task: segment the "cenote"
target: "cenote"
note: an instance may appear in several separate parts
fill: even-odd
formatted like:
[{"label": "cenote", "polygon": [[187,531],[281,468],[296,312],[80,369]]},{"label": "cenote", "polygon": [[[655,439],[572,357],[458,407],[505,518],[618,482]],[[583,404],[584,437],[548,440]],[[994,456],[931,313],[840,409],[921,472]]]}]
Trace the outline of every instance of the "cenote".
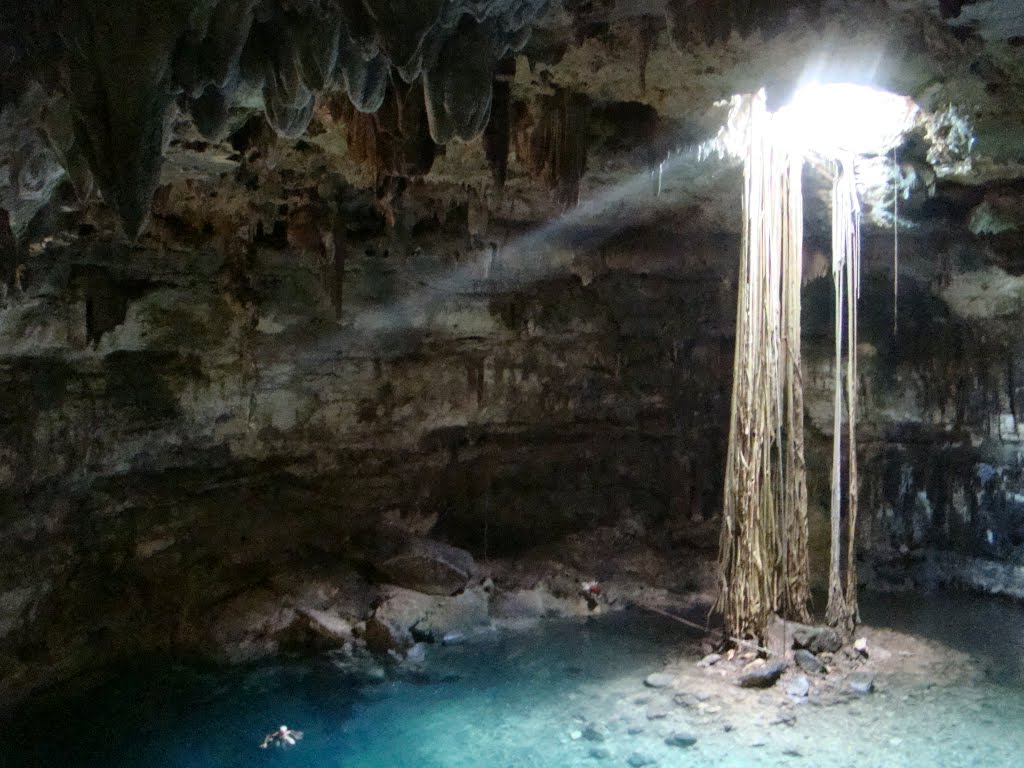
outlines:
[{"label": "cenote", "polygon": [[460,768],[739,766],[1010,766],[1024,755],[1024,90],[1024,20],[1011,0],[0,0],[0,768]]},{"label": "cenote", "polygon": [[[227,768],[263,765],[370,768],[470,766],[547,766],[631,765],[756,766],[795,765],[1012,766],[1023,747],[1024,686],[1022,636],[1024,609],[1008,609],[993,599],[947,595],[893,601],[890,595],[867,595],[864,620],[882,626],[889,622],[939,642],[962,646],[982,673],[963,686],[937,679],[892,676],[872,694],[829,705],[804,703],[782,708],[784,719],[773,713],[786,696],[730,709],[732,693],[697,676],[681,677],[667,690],[643,684],[650,673],[697,663],[702,633],[652,613],[629,610],[591,619],[552,619],[531,627],[487,632],[456,644],[431,646],[422,663],[355,668],[336,654],[281,660],[233,669],[152,656],[102,672],[99,678],[54,691],[29,704],[4,728],[0,765],[27,768],[59,764],[74,768],[109,766],[165,768]],[[292,748],[260,750],[261,736],[283,722],[305,734]],[[665,740],[682,729],[696,737],[692,746],[669,745]],[[904,650],[907,668],[924,663]],[[684,703],[688,694],[699,699],[697,707]],[[991,623],[994,610],[1004,620]]]}]

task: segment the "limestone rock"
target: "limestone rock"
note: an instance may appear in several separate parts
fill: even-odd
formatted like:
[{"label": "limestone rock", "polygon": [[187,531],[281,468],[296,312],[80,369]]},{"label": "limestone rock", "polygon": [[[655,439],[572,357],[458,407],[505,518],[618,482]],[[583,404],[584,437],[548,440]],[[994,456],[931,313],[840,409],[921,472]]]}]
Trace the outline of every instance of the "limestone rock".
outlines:
[{"label": "limestone rock", "polygon": [[417,539],[410,542],[404,551],[384,561],[378,568],[393,584],[432,595],[452,595],[465,587],[477,570],[471,554],[462,549],[427,539]]},{"label": "limestone rock", "polygon": [[310,629],[318,635],[335,642],[340,645],[352,640],[352,625],[346,620],[336,613],[314,609],[306,609],[301,611],[308,619]]},{"label": "limestone rock", "polygon": [[766,662],[755,662],[745,668],[738,680],[738,686],[745,688],[767,688],[773,686],[787,667],[787,663],[782,658]]},{"label": "limestone rock", "polygon": [[544,596],[541,590],[531,589],[505,592],[498,592],[492,602],[492,615],[497,619],[526,620],[532,620],[541,618],[545,612]]},{"label": "limestone rock", "polygon": [[797,649],[794,653],[793,657],[796,664],[804,671],[814,674],[825,671],[825,667],[815,654],[806,649]]},{"label": "limestone rock", "polygon": [[403,653],[414,645],[414,640],[409,629],[394,621],[376,617],[373,617],[367,621],[363,637],[369,650],[374,653],[385,653],[391,651]]},{"label": "limestone rock", "polygon": [[795,648],[804,648],[815,654],[825,652],[834,653],[842,647],[842,639],[836,630],[829,627],[801,627],[793,631],[793,643]]},{"label": "limestone rock", "polygon": [[[428,595],[408,589],[394,588],[389,590],[385,598],[374,612],[373,619],[381,623],[388,633],[400,638],[405,643],[404,634],[440,641],[445,637],[458,633],[463,635],[477,631],[489,625],[488,596],[483,590],[471,589],[453,597]],[[381,627],[374,630],[379,633]]]},{"label": "limestone rock", "polygon": [[854,693],[860,695],[871,694],[874,690],[874,685],[875,677],[873,673],[863,671],[859,671],[851,674],[848,680],[848,687]]},{"label": "limestone rock", "polygon": [[806,676],[800,675],[791,680],[786,686],[785,693],[792,698],[802,698],[808,695],[810,688],[810,683]]},{"label": "limestone rock", "polygon": [[245,663],[275,654],[279,650],[282,637],[295,623],[298,617],[296,611],[287,605],[282,597],[267,590],[259,590],[243,594],[232,600],[218,610],[209,632],[214,654],[221,659],[230,663]]}]

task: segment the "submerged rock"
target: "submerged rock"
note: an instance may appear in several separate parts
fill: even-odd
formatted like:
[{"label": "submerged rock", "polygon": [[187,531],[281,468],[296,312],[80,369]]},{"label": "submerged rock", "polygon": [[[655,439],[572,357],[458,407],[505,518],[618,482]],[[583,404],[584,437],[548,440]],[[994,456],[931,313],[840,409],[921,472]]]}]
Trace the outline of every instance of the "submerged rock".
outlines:
[{"label": "submerged rock", "polygon": [[627,763],[634,768],[643,768],[643,766],[656,765],[656,760],[648,756],[638,752],[633,752],[627,759]]},{"label": "submerged rock", "polygon": [[669,687],[673,684],[675,677],[668,673],[652,673],[645,678],[644,683],[647,687],[654,688],[664,688]]},{"label": "submerged rock", "polygon": [[665,745],[683,748],[693,746],[697,740],[697,736],[687,731],[679,730],[671,733],[665,740]]}]

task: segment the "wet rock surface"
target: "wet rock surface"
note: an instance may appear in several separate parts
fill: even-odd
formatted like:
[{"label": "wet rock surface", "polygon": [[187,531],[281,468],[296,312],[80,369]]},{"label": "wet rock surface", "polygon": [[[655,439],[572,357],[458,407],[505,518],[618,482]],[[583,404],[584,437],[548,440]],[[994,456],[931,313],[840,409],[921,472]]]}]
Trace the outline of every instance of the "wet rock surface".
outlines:
[{"label": "wet rock surface", "polygon": [[[892,161],[877,157],[863,170],[880,184],[864,197],[867,220],[888,228],[899,206],[900,285],[892,287],[892,232],[867,227],[863,292],[864,541],[870,582],[891,589],[953,584],[1020,597],[1024,477],[1020,461],[1021,151],[1016,125],[1024,73],[1008,42],[949,29],[924,3],[828,9],[816,26],[759,16],[687,21],[678,4],[439,3],[345,5],[299,2],[72,2],[0,6],[0,50],[13,55],[0,84],[0,671],[2,699],[130,652],[169,647],[236,661],[360,640],[396,652],[482,626],[560,615],[588,616],[631,603],[658,605],[707,589],[718,524],[733,338],[739,173],[735,162],[672,153],[713,133],[706,109],[733,92],[795,79],[805,64],[791,53],[833,39],[838,57],[886,41],[898,65],[878,78],[919,98],[930,119]],[[807,419],[816,428],[808,452],[812,475],[828,465],[831,293],[818,241],[806,252]],[[801,639],[811,701],[837,640],[817,630]],[[665,700],[646,702],[637,728],[668,719]],[[808,203],[809,231],[818,238],[828,207]],[[820,203],[828,185],[812,172],[808,199]]]}]

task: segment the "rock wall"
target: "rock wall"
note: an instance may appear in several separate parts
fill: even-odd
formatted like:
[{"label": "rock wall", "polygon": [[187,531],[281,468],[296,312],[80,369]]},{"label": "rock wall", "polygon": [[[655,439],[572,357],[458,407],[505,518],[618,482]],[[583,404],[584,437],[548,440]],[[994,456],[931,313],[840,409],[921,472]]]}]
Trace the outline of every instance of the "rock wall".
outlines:
[{"label": "rock wall", "polygon": [[625,518],[643,530],[684,529],[715,514],[729,394],[734,289],[725,272],[737,242],[677,239],[654,230],[585,248],[553,240],[520,251],[474,252],[455,260],[445,243],[434,243],[405,258],[351,248],[342,268],[326,264],[323,253],[284,246],[173,251],[165,247],[129,249],[98,236],[50,241],[30,256],[23,290],[12,292],[0,314],[0,455],[0,648],[5,696],[121,654],[156,646],[205,651],[218,645],[222,625],[258,613],[267,626],[294,616],[252,607],[310,590],[346,595],[340,614],[356,622],[371,600],[366,586],[383,531],[392,527],[443,537],[480,557],[513,556]]},{"label": "rock wall", "polygon": [[[651,587],[706,584],[708,556],[715,546],[728,418],[734,323],[736,237],[670,231],[658,225],[598,233],[549,227],[508,236],[503,247],[412,226],[400,248],[376,230],[335,242],[303,236],[299,208],[244,241],[196,230],[129,248],[86,228],[37,242],[0,312],[0,533],[0,689],[10,696],[122,654],[159,646],[242,660],[357,623],[378,599],[379,563],[396,531],[444,539],[485,561],[503,560],[509,588],[535,585],[518,561],[543,556],[606,574],[620,567]],[[864,581],[885,588],[952,582],[1011,593],[1024,537],[1019,412],[1021,282],[989,261],[984,238],[934,229],[905,238],[902,247],[898,330],[894,335],[890,237],[868,238],[861,306],[861,542]],[[808,242],[804,302],[809,466],[816,577],[824,579],[831,421],[831,287],[813,238]],[[639,537],[675,557],[670,568],[645,554],[614,559],[623,541]],[[182,223],[158,219],[165,233]]]},{"label": "rock wall", "polygon": [[[859,531],[863,582],[880,589],[927,588],[945,584],[993,592],[1009,591],[1000,572],[1019,563],[1024,551],[1024,506],[1021,502],[1023,431],[1018,429],[1022,380],[1020,279],[998,268],[983,266],[991,257],[986,240],[968,234],[950,237],[948,231],[903,239],[897,330],[893,329],[892,241],[878,236],[865,245],[867,262],[861,297],[860,399],[859,449],[861,477]],[[834,368],[827,349],[832,343],[830,284],[825,278],[805,289],[805,333],[808,349],[808,417],[813,437],[809,462],[816,476],[818,521],[826,515],[832,427],[830,405]]]}]

